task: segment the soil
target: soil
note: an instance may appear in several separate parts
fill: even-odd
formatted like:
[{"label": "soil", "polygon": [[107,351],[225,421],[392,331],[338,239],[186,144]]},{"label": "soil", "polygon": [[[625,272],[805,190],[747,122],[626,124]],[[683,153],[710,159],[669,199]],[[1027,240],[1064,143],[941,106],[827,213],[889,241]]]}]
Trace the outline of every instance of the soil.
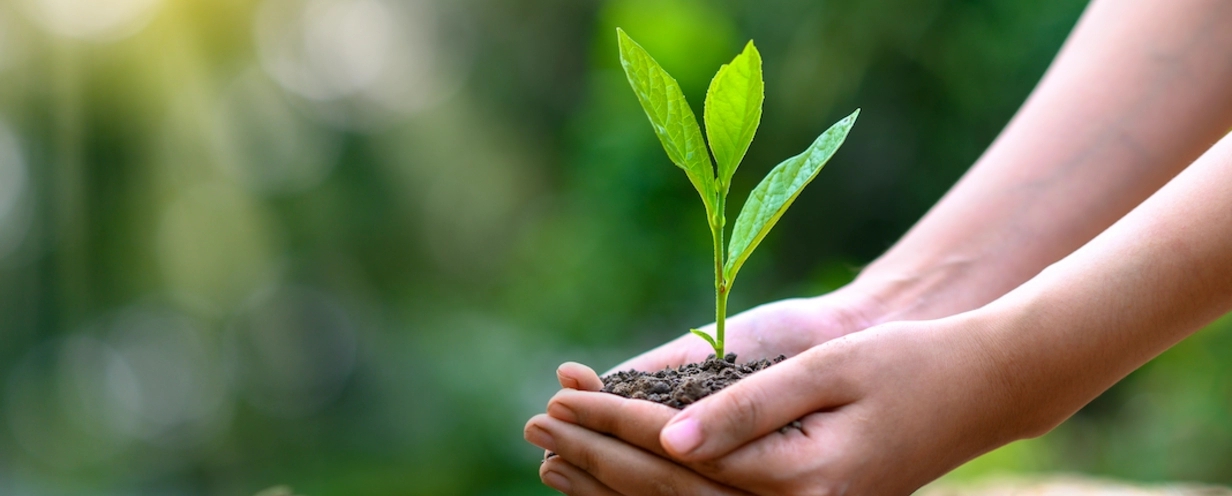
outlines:
[{"label": "soil", "polygon": [[680,409],[720,390],[754,373],[783,361],[786,357],[781,355],[773,359],[762,359],[736,365],[736,354],[729,353],[722,359],[717,359],[713,353],[705,361],[686,364],[673,369],[669,368],[654,372],[646,372],[634,370],[616,372],[601,379],[605,385],[601,391],[629,398],[647,400]]}]

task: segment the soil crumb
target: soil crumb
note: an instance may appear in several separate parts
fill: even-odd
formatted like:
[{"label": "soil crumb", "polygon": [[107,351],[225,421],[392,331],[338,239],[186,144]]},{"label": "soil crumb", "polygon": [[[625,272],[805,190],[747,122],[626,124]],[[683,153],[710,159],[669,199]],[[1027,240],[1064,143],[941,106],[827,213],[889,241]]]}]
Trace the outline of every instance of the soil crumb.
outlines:
[{"label": "soil crumb", "polygon": [[752,374],[785,360],[785,356],[781,355],[773,359],[762,359],[742,364],[736,364],[736,354],[729,353],[721,360],[712,354],[704,361],[682,365],[674,369],[668,368],[653,373],[634,370],[616,372],[602,378],[604,386],[601,391],[629,398],[648,400],[680,409],[720,390]]}]

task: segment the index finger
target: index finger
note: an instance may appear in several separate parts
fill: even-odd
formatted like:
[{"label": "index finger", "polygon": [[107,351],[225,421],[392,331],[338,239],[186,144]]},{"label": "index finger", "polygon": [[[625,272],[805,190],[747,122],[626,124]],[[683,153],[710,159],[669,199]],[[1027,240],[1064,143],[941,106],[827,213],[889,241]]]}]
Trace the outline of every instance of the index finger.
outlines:
[{"label": "index finger", "polygon": [[[659,495],[706,494],[733,496],[749,496],[744,492],[718,483],[667,459],[653,455],[614,438],[542,414],[530,419],[525,430],[527,439],[536,445],[553,447],[565,461],[581,470],[600,483],[622,494],[633,495]],[[578,491],[569,494],[591,494]]]},{"label": "index finger", "polygon": [[559,391],[549,402],[546,413],[553,418],[578,425],[592,431],[612,436],[662,457],[668,456],[659,442],[660,432],[664,425],[680,411],[671,407],[645,400],[629,399],[614,394],[566,389]]}]

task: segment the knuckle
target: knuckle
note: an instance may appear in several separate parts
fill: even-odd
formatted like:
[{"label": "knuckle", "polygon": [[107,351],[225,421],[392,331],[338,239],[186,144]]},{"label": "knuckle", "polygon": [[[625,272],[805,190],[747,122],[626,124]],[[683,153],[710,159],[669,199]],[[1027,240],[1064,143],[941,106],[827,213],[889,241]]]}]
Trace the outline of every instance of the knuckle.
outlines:
[{"label": "knuckle", "polygon": [[848,402],[860,395],[861,384],[867,384],[871,378],[870,372],[875,372],[874,368],[868,366],[867,362],[856,355],[859,347],[848,340],[835,340],[825,346],[812,349],[801,355],[809,378],[809,386],[815,390],[825,390],[834,402]]},{"label": "knuckle", "polygon": [[556,394],[549,400],[546,411],[554,418],[579,425],[587,425],[577,409],[571,407],[569,399],[568,391],[561,391]]},{"label": "knuckle", "polygon": [[725,458],[718,458],[693,462],[689,465],[692,469],[706,476],[727,482],[724,477],[727,472],[727,464],[724,462]]},{"label": "knuckle", "polygon": [[536,415],[527,421],[523,429],[523,435],[525,440],[530,441],[534,436],[534,431],[541,428],[539,424],[542,419],[542,415]]},{"label": "knuckle", "polygon": [[748,386],[733,391],[729,399],[731,407],[725,410],[726,421],[730,423],[733,431],[744,433],[754,430],[761,416],[760,411],[762,407],[760,399],[761,395],[755,387]]},{"label": "knuckle", "polygon": [[573,443],[569,448],[569,452],[566,460],[577,468],[592,475],[599,479],[603,479],[605,475],[605,468],[602,455],[600,452],[588,443]]},{"label": "knuckle", "polygon": [[556,393],[549,399],[548,404],[549,410],[553,405],[560,406],[564,400],[562,397],[566,394],[567,390],[563,390]]},{"label": "knuckle", "polygon": [[556,451],[555,452],[560,458],[577,468],[587,472],[594,470],[597,464],[598,455],[595,448],[589,443],[576,439],[572,436],[563,436],[558,434],[554,435]]},{"label": "knuckle", "polygon": [[604,431],[613,435],[618,438],[628,441],[636,437],[637,432],[629,419],[633,419],[642,413],[638,400],[632,400],[620,397],[615,408],[605,410],[601,415],[605,418],[600,422],[597,422]]}]

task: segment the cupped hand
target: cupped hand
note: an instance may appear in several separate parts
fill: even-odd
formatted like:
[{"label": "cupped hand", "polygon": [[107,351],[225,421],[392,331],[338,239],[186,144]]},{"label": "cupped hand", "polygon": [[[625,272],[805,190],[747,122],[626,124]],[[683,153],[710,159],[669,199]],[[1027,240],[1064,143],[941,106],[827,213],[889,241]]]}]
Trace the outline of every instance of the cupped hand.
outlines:
[{"label": "cupped hand", "polygon": [[[548,413],[531,419],[526,428],[527,440],[561,455],[543,466],[544,480],[568,487],[567,494],[728,494],[801,495],[806,494],[905,495],[968,460],[1005,443],[1042,432],[1010,384],[1007,354],[982,336],[997,322],[963,315],[937,321],[889,323],[819,345],[679,411],[659,404],[588,391],[599,380],[591,370],[577,364],[561,367],[560,376],[583,387],[579,390],[564,389],[549,402]],[[782,428],[798,418],[801,428]]]},{"label": "cupped hand", "polygon": [[[872,322],[875,303],[867,294],[850,286],[820,297],[787,299],[759,306],[727,319],[725,346],[744,360],[782,355],[794,356],[818,344],[868,327]],[[706,343],[689,332],[680,337],[613,367],[610,371],[635,369],[653,371],[703,360],[715,351]],[[565,456],[547,458],[539,471],[545,484],[561,490],[564,482],[573,480],[573,486],[586,489],[575,494],[621,494],[610,489],[583,470],[567,462]],[[565,363],[556,372],[562,388],[584,391],[598,391],[603,387],[600,378],[588,367],[575,363]],[[708,487],[713,494],[748,494],[731,488],[724,488],[691,472],[683,472],[678,476],[690,481],[691,487]],[[591,440],[594,445],[621,445],[621,441],[602,436]],[[677,464],[660,459],[649,461],[656,466],[680,468]],[[589,436],[594,434],[575,426],[561,426],[579,435]],[[714,323],[700,329],[713,335]]]},{"label": "cupped hand", "polygon": [[[725,338],[727,351],[736,353],[741,361],[781,355],[793,356],[823,342],[866,328],[874,323],[872,300],[859,291],[848,287],[822,296],[781,300],[759,306],[729,318],[726,322]],[[613,367],[609,372],[633,369],[645,371],[655,371],[688,363],[701,361],[715,352],[706,342],[689,332],[680,337]],[[700,329],[709,334],[714,335],[714,323]]]}]

